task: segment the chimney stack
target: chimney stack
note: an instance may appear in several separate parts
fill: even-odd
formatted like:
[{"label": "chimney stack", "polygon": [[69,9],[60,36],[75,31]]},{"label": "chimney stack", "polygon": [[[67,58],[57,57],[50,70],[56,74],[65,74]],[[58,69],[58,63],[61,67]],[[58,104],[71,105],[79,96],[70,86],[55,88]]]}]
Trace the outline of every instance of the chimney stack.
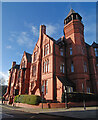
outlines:
[{"label": "chimney stack", "polygon": [[44,34],[42,33],[46,34],[46,26],[44,25],[40,25],[40,35]]},{"label": "chimney stack", "polygon": [[17,64],[16,63],[14,60],[12,63],[12,67],[13,67]]}]

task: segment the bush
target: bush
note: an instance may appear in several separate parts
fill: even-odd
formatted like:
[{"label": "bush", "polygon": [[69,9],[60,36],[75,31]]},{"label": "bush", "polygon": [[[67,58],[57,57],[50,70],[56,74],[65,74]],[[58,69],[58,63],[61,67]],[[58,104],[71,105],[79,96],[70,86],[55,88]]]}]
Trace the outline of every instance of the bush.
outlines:
[{"label": "bush", "polygon": [[[95,94],[87,93],[82,93],[74,92],[72,93],[67,93],[67,102],[83,102],[84,98],[85,100],[86,101],[96,101],[97,100],[97,96]],[[65,93],[63,93],[62,96],[61,100],[62,98],[62,102],[65,102]]]},{"label": "bush", "polygon": [[41,101],[41,97],[37,95],[17,95],[16,97],[15,95],[14,102],[19,103],[24,103],[34,105],[38,105]]}]

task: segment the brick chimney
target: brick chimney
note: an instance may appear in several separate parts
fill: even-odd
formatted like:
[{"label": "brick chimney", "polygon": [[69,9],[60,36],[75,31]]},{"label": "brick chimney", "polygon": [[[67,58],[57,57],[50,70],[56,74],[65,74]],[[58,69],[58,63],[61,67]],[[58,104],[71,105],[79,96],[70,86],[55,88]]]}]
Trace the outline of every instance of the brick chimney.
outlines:
[{"label": "brick chimney", "polygon": [[13,67],[17,64],[16,63],[14,60],[12,63],[12,67]]},{"label": "brick chimney", "polygon": [[46,26],[44,25],[40,25],[40,35],[44,34],[42,33],[46,34]]}]

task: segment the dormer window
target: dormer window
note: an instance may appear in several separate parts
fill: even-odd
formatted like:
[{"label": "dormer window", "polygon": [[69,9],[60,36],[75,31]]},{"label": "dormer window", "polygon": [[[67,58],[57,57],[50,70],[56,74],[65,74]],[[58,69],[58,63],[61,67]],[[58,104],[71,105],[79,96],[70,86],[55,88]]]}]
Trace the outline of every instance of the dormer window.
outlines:
[{"label": "dormer window", "polygon": [[98,57],[98,48],[95,48],[95,56]]},{"label": "dormer window", "polygon": [[46,44],[44,47],[44,55],[50,54],[49,53],[49,44]]}]

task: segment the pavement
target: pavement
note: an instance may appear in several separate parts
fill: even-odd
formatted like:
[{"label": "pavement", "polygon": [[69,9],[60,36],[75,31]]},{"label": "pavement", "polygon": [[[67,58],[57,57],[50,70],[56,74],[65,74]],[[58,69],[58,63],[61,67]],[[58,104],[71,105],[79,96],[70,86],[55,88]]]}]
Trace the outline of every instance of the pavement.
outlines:
[{"label": "pavement", "polygon": [[41,113],[39,114],[44,114],[56,116],[69,117],[78,118],[86,120],[98,120],[98,107],[86,107],[86,109],[85,111],[83,107],[71,108],[67,109],[63,108],[56,108],[48,109],[34,108],[26,108],[18,107],[14,107],[10,105],[3,105],[1,106],[12,110],[17,110],[26,112],[30,113],[34,113],[38,114]]}]

